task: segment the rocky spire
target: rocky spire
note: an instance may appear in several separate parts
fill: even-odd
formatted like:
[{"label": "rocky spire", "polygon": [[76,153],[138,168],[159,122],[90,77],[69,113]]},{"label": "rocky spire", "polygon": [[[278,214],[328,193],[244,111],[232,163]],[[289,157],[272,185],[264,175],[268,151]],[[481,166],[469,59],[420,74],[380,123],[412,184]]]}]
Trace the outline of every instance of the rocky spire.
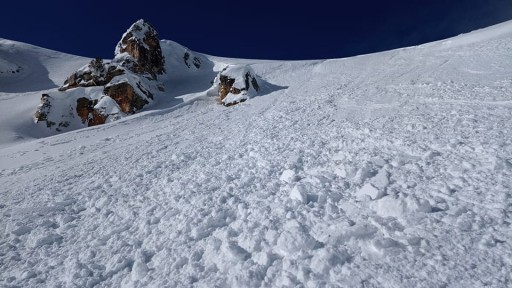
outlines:
[{"label": "rocky spire", "polygon": [[158,34],[154,28],[149,23],[142,19],[134,23],[123,35],[116,47],[115,52],[116,57],[121,54],[126,52],[133,58],[138,65],[137,66],[143,71],[133,71],[137,73],[146,72],[154,76],[165,73],[165,69],[164,65],[165,61],[161,51],[160,42],[158,38]]}]

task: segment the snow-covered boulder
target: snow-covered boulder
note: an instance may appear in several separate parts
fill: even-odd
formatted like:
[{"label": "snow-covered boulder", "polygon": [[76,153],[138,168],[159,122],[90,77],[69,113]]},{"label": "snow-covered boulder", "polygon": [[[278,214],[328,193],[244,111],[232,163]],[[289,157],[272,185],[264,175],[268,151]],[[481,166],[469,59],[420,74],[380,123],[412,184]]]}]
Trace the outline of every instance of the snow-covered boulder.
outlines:
[{"label": "snow-covered boulder", "polygon": [[62,128],[67,127],[69,122],[64,119],[61,121],[56,122],[51,119],[50,115],[52,108],[55,104],[55,99],[47,94],[42,94],[41,101],[40,105],[37,107],[36,112],[34,116],[34,123],[44,122],[47,128],[55,128],[58,132]]},{"label": "snow-covered boulder", "polygon": [[116,46],[115,53],[116,57],[122,53],[126,53],[133,57],[136,63],[138,63],[138,68],[135,72],[140,74],[146,72],[152,75],[156,78],[156,75],[165,73],[165,68],[164,66],[165,62],[156,30],[147,22],[142,19],[134,23],[123,35],[121,39]]},{"label": "snow-covered boulder", "polygon": [[69,89],[81,87],[104,86],[112,80],[116,76],[121,75],[125,73],[125,69],[119,65],[115,65],[110,63],[103,63],[103,59],[97,58],[92,60],[89,64],[84,66],[75,72],[66,79],[62,87],[59,88],[59,91],[65,91]]},{"label": "snow-covered boulder", "polygon": [[[82,127],[75,107],[76,105],[77,93],[71,93],[70,97],[62,98],[63,92],[54,92],[53,97],[47,94],[42,95],[40,104],[37,108],[33,119],[36,124],[41,125],[47,128],[60,132],[72,127],[77,128]],[[85,88],[80,88],[79,94]]]},{"label": "snow-covered boulder", "polygon": [[249,98],[256,96],[260,88],[257,77],[253,69],[247,65],[232,65],[225,68],[218,74],[214,81],[213,88],[217,90],[221,103],[226,106],[234,105],[245,101]]}]

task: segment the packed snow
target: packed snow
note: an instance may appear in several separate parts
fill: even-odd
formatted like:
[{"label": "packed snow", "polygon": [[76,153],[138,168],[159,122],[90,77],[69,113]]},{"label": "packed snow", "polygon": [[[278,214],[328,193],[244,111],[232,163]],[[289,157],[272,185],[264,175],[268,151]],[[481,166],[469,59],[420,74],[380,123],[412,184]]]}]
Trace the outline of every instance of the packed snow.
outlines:
[{"label": "packed snow", "polygon": [[[91,60],[62,54],[7,40],[0,40],[0,63],[15,63],[24,69],[15,83],[0,74],[0,287],[15,287],[511,287],[512,280],[512,22],[505,23],[436,43],[343,59],[304,61],[259,61],[213,57],[196,53],[207,69],[187,72],[185,76],[166,66],[169,75],[162,79],[168,98],[159,98],[139,113],[111,123],[47,137],[43,132],[33,132],[32,116],[43,92],[56,90],[68,74]],[[248,65],[268,84],[259,96],[226,109],[207,93],[216,74],[229,65]],[[176,43],[163,40],[162,46],[167,66],[184,59],[169,60]],[[44,76],[27,71],[48,71]],[[35,61],[23,62],[25,54]]]}]

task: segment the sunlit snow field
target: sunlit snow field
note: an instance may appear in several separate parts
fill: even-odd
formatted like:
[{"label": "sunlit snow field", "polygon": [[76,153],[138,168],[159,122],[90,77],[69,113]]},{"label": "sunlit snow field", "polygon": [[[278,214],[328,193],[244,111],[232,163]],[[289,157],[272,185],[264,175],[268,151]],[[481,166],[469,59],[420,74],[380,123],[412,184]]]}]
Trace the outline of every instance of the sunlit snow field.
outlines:
[{"label": "sunlit snow field", "polygon": [[[0,75],[0,287],[436,287],[511,287],[512,279],[512,22],[508,22],[436,43],[344,59],[304,61],[271,61],[230,59],[207,56],[214,63],[208,72],[181,80],[177,72],[164,78],[168,98],[159,98],[143,112],[117,122],[56,135],[35,126],[32,117],[42,93],[55,91],[70,73],[91,60],[6,40],[0,40],[0,71],[12,71]],[[271,84],[261,95],[227,109],[205,93],[214,74],[230,63],[248,63],[263,80]],[[164,54],[171,55],[178,44],[163,40]],[[169,58],[167,71],[172,71],[173,63]]]}]

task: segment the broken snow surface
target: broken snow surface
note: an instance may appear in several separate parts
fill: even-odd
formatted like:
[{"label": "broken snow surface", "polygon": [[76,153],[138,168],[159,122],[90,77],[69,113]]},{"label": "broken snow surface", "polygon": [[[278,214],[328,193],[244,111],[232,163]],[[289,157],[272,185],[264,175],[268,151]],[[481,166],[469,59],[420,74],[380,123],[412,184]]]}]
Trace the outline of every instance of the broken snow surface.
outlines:
[{"label": "broken snow surface", "polygon": [[[194,72],[184,83],[162,78],[170,99],[157,99],[148,109],[119,121],[49,137],[35,129],[31,119],[43,91],[54,91],[66,76],[91,60],[57,53],[6,40],[0,41],[1,71],[21,67],[19,72],[0,79],[0,287],[512,287],[512,21],[482,30],[421,46],[344,59],[309,61],[257,61],[203,56],[213,62],[210,72]],[[263,94],[227,109],[205,94],[217,72],[230,64],[249,64],[260,77],[274,86],[263,87]],[[24,62],[23,52],[32,60]]]}]

